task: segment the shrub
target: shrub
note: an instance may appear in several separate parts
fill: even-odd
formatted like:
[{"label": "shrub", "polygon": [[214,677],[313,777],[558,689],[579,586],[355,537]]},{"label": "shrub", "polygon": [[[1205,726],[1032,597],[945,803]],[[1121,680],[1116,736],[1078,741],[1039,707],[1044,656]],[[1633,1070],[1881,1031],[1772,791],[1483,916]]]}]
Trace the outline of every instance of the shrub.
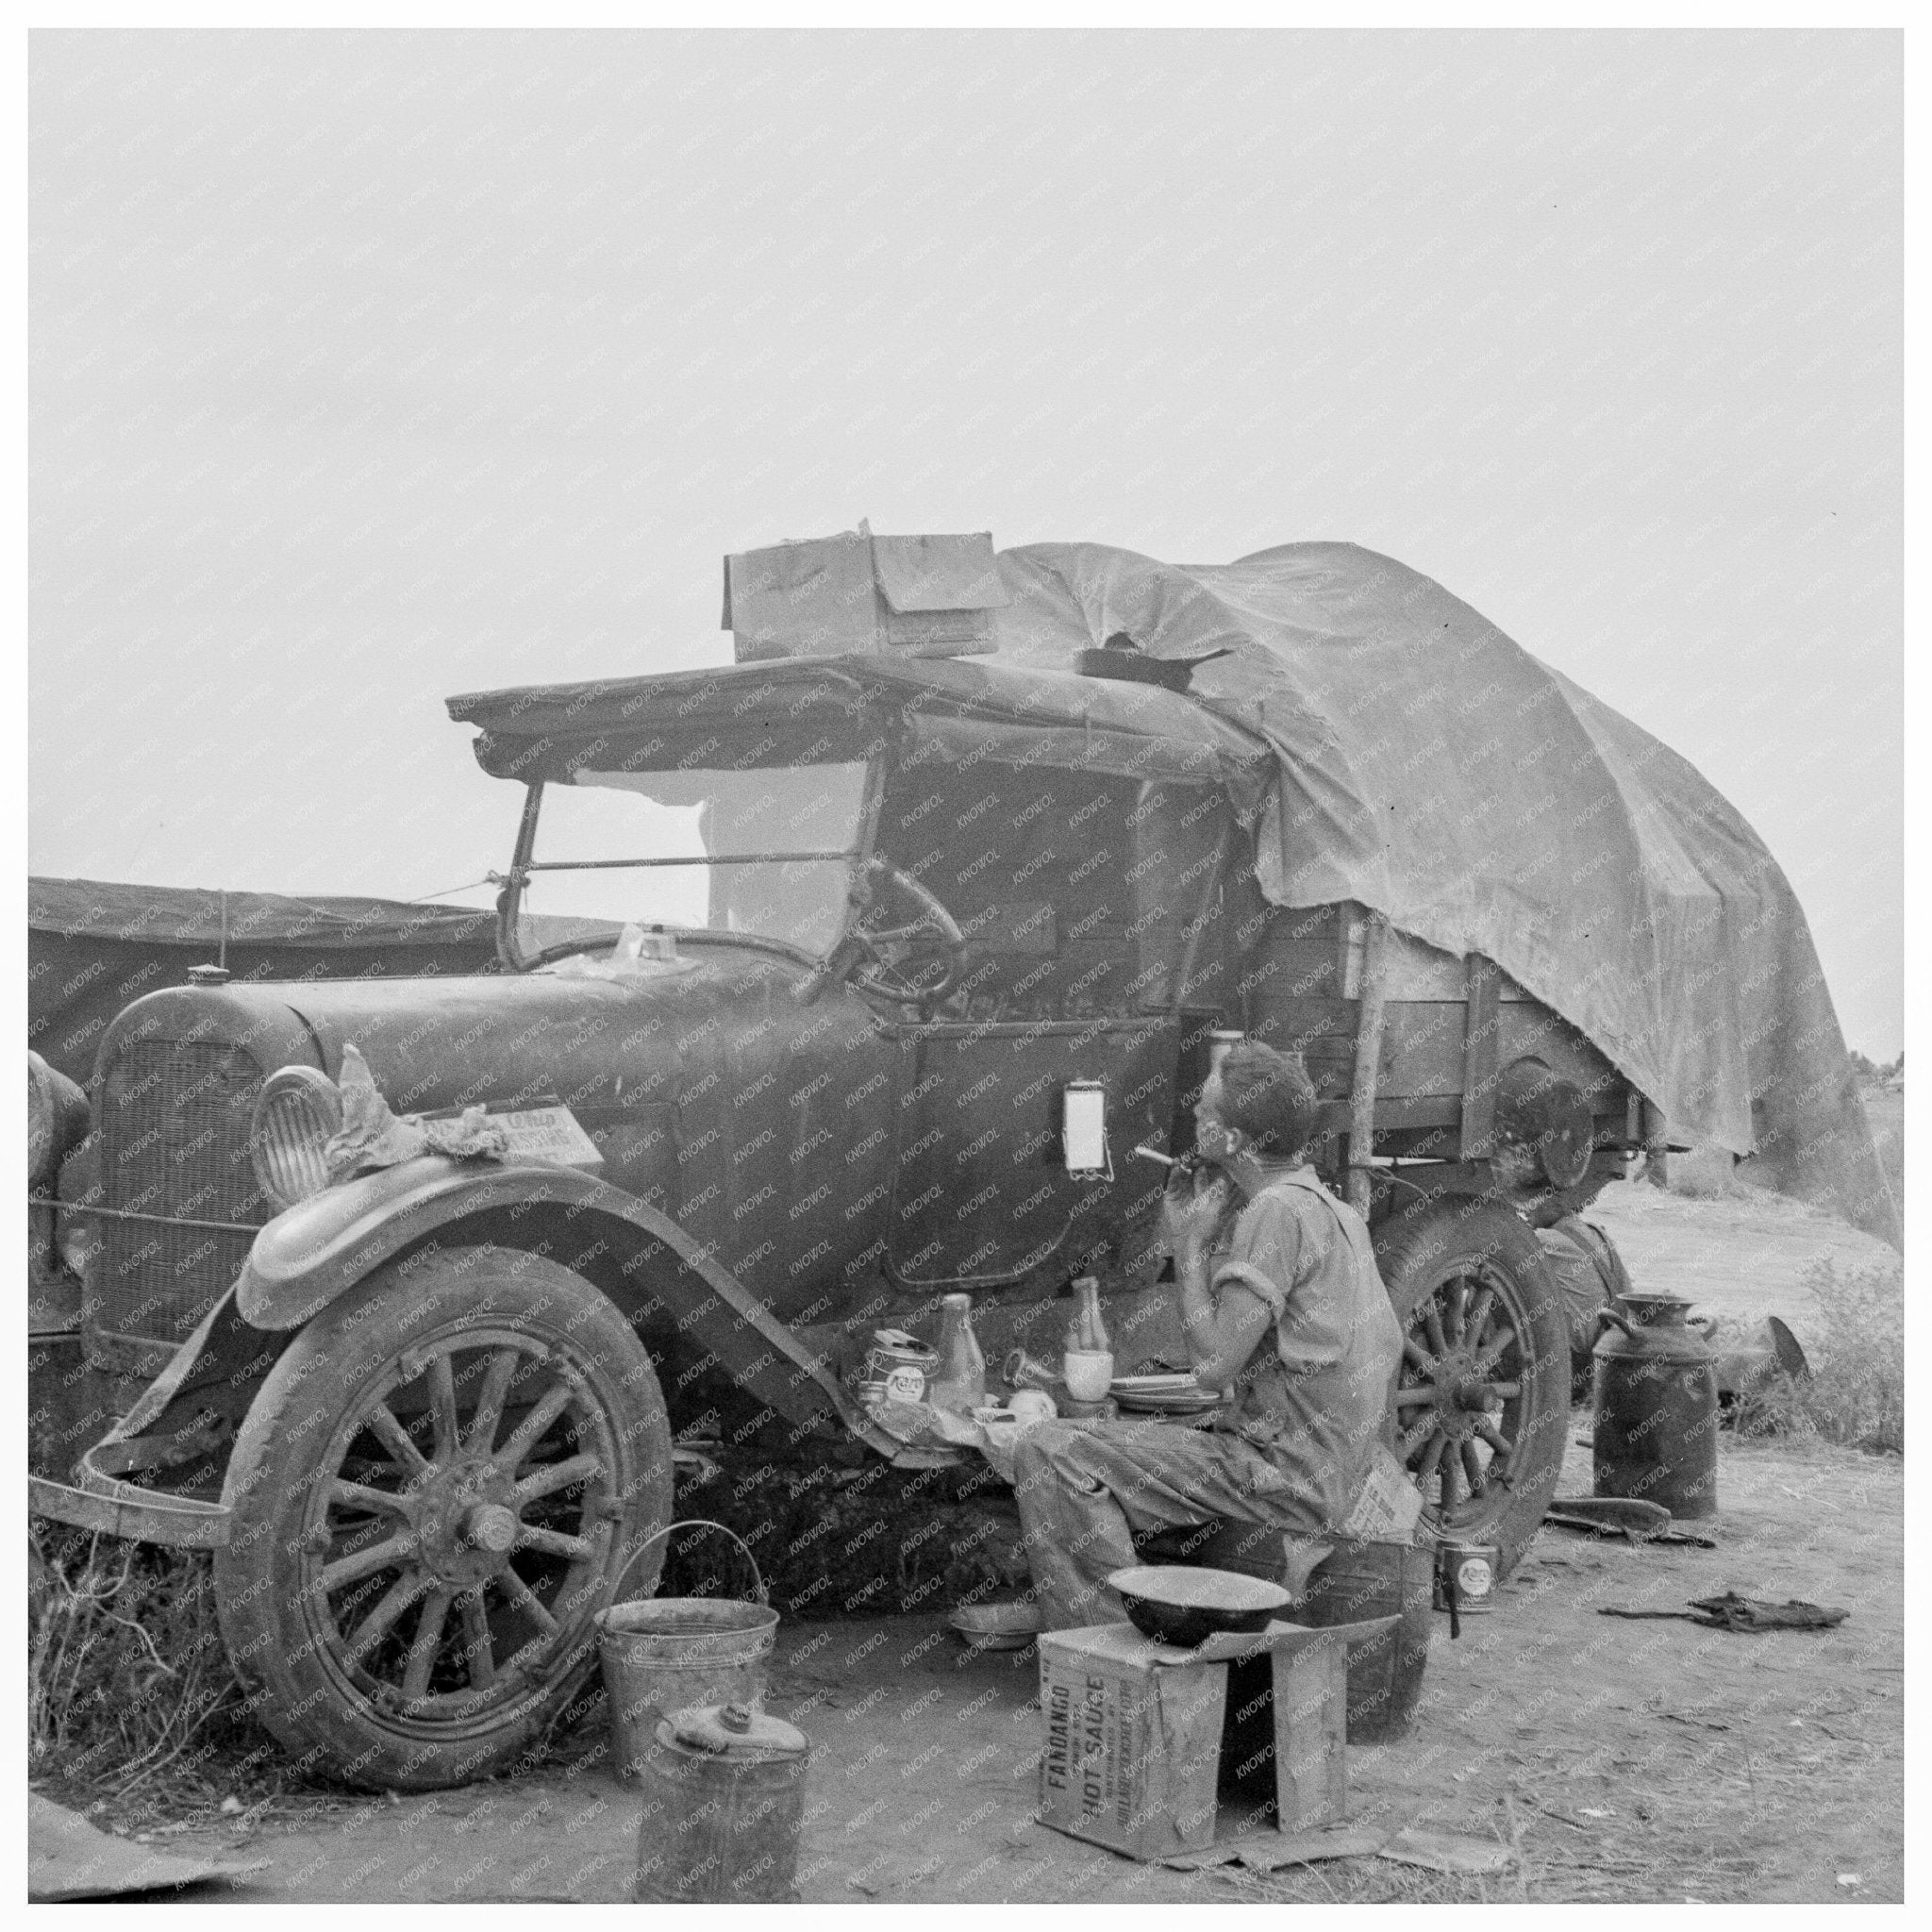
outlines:
[{"label": "shrub", "polygon": [[178,1778],[243,1732],[254,1735],[222,1642],[213,1602],[211,1563],[205,1554],[158,1549],[37,1522],[29,1524],[29,1771],[34,1777],[53,1777],[123,1795],[166,1767]]},{"label": "shrub", "polygon": [[1904,1349],[1901,1274],[1883,1265],[1838,1269],[1825,1257],[1807,1268],[1804,1284],[1822,1312],[1815,1343],[1807,1351],[1813,1374],[1806,1382],[1780,1381],[1742,1401],[1737,1419],[1740,1434],[1802,1433],[1872,1453],[1903,1453],[1904,1404]]}]

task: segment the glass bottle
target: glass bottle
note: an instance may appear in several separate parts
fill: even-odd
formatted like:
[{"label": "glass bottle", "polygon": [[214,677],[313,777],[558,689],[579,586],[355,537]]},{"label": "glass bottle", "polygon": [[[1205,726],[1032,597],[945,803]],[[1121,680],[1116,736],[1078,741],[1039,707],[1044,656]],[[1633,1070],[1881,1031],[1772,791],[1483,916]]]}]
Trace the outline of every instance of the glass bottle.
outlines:
[{"label": "glass bottle", "polygon": [[938,1344],[939,1363],[928,1383],[926,1399],[932,1406],[964,1414],[986,1403],[986,1364],[971,1323],[971,1296],[960,1291],[941,1297],[941,1327]]},{"label": "glass bottle", "polygon": [[1097,1277],[1089,1275],[1076,1278],[1073,1284],[1076,1297],[1076,1303],[1066,1331],[1064,1349],[1070,1353],[1112,1354],[1111,1341],[1102,1315]]}]

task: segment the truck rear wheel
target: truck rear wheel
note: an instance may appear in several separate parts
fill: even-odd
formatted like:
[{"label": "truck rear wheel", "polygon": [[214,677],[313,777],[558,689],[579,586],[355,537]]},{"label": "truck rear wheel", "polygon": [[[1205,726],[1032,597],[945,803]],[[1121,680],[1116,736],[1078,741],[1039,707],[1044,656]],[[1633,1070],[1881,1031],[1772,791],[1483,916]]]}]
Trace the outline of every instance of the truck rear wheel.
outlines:
[{"label": "truck rear wheel", "polygon": [[[552,1261],[516,1250],[473,1246],[429,1252],[378,1271],[307,1325],[277,1361],[240,1430],[225,1490],[234,1511],[230,1542],[216,1555],[217,1605],[228,1653],[268,1727],[302,1762],[363,1787],[438,1789],[501,1771],[541,1737],[583,1681],[595,1657],[594,1614],[610,1601],[627,1561],[670,1516],[673,1462],[666,1409],[649,1357],[622,1314],[587,1281]],[[662,1555],[654,1544],[624,1579],[629,1593],[649,1595]]]},{"label": "truck rear wheel", "polygon": [[1397,1452],[1423,1490],[1425,1520],[1441,1536],[1497,1545],[1502,1574],[1507,1574],[1541,1523],[1560,1474],[1569,1413],[1569,1327],[1535,1234],[1514,1213],[1493,1202],[1458,1199],[1419,1204],[1382,1222],[1374,1233],[1378,1263],[1406,1338],[1396,1394]]}]

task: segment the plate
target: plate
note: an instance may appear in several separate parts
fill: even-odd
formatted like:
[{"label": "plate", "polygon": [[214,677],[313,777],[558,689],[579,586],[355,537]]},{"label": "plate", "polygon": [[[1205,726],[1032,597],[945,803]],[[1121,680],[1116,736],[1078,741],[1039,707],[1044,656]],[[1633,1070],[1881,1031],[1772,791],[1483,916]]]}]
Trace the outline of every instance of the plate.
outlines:
[{"label": "plate", "polygon": [[1146,1413],[1189,1414],[1199,1413],[1220,1407],[1224,1398],[1219,1393],[1195,1387],[1183,1391],[1137,1392],[1121,1391],[1117,1384],[1114,1392],[1123,1409]]},{"label": "plate", "polygon": [[1114,1377],[1110,1387],[1115,1394],[1146,1394],[1167,1392],[1205,1393],[1192,1373],[1170,1373],[1172,1374],[1132,1374]]}]

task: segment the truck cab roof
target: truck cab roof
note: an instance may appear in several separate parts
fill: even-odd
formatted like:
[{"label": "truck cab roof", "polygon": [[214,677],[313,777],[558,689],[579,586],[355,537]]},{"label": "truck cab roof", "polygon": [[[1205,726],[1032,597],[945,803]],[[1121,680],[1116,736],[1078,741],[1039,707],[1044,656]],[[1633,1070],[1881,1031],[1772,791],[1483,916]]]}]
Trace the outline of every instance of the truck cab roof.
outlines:
[{"label": "truck cab roof", "polygon": [[894,659],[870,654],[768,661],[634,677],[515,688],[450,697],[451,719],[477,725],[476,757],[492,776],[564,779],[593,756],[639,770],[675,767],[708,741],[707,760],[752,765],[822,762],[847,758],[873,747],[882,733],[908,733],[936,756],[1141,774],[1148,777],[1224,785],[1257,798],[1273,758],[1266,742],[1178,692],[1142,683],[970,658]]}]

